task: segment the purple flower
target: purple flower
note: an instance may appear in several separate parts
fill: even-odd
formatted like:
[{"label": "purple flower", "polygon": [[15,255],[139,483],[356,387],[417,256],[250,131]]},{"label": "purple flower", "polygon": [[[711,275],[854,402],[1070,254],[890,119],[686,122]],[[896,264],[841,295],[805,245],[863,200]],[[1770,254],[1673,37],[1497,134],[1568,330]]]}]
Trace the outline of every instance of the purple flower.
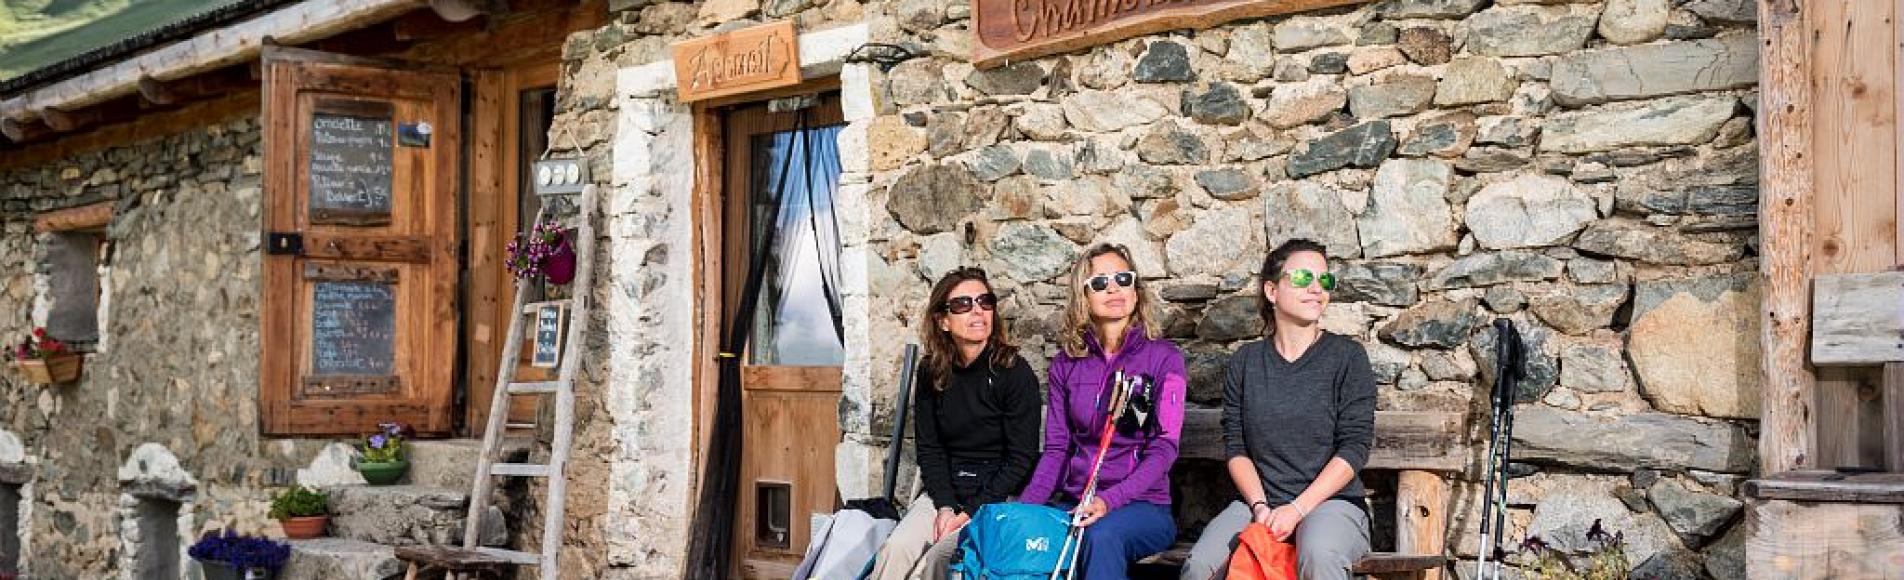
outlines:
[{"label": "purple flower", "polygon": [[372,449],[384,449],[388,440],[386,435],[382,434],[374,434],[369,439],[369,444]]}]

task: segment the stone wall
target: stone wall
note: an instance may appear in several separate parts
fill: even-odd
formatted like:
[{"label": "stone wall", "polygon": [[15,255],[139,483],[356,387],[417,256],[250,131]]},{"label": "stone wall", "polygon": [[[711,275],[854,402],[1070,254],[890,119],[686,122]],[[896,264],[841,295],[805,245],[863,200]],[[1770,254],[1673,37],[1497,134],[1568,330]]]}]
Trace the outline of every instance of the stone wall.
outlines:
[{"label": "stone wall", "polygon": [[10,372],[0,376],[0,429],[16,434],[33,475],[25,502],[23,571],[40,578],[97,578],[127,572],[128,546],[144,545],[129,514],[137,514],[139,498],[153,497],[182,502],[179,546],[190,542],[203,529],[229,524],[250,532],[277,531],[265,517],[267,486],[283,485],[316,451],[312,443],[261,439],[257,425],[259,239],[262,157],[259,123],[246,117],[174,135],[78,155],[42,165],[0,172],[0,333],[13,343],[35,325],[36,275],[46,275],[36,261],[43,238],[32,231],[33,212],[111,200],[117,209],[106,234],[111,248],[103,291],[109,305],[99,350],[87,356],[81,381],[48,389],[24,383]]},{"label": "stone wall", "polygon": [[[571,129],[607,187],[604,262],[614,263],[594,292],[607,307],[589,331],[591,362],[573,477],[608,481],[609,488],[573,487],[570,551],[579,567],[610,577],[665,577],[678,565],[690,452],[682,443],[688,385],[644,370],[677,353],[692,325],[667,316],[692,282],[682,197],[688,122],[666,97],[626,99],[656,86],[614,87],[616,72],[664,62],[668,43],[762,21],[795,18],[805,33],[863,21],[875,42],[899,43],[922,55],[864,80],[842,75],[848,91],[870,82],[872,116],[842,135],[842,150],[867,152],[863,215],[864,253],[848,256],[849,280],[867,283],[862,343],[850,336],[840,473],[843,496],[861,491],[893,404],[892,373],[930,279],[961,263],[991,270],[1017,337],[1039,369],[1055,350],[1065,264],[1090,243],[1119,242],[1134,249],[1145,282],[1163,301],[1167,332],[1189,355],[1195,404],[1218,405],[1220,366],[1235,346],[1257,335],[1253,273],[1267,247],[1296,236],[1327,243],[1344,282],[1325,326],[1368,344],[1387,410],[1483,411],[1494,317],[1515,319],[1534,351],[1518,409],[1517,456],[1540,471],[1512,484],[1513,539],[1531,531],[1570,548],[1595,518],[1627,532],[1636,565],[1693,576],[1738,577],[1737,481],[1754,468],[1757,155],[1752,130],[1756,58],[1751,4],[1732,0],[1505,1],[1399,0],[1138,38],[980,72],[971,67],[967,3],[731,0],[700,3],[621,1],[614,24],[569,38],[556,133]],[[1186,460],[1176,472],[1179,522],[1194,529],[1232,493],[1219,466]],[[1459,486],[1451,538],[1456,554],[1475,556],[1476,490]]]}]

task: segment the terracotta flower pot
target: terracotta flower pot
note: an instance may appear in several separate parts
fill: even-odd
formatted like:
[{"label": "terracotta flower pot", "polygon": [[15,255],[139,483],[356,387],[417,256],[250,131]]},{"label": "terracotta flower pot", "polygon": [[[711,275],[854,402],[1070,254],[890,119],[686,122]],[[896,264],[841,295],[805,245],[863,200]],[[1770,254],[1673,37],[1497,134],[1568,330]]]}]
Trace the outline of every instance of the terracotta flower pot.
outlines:
[{"label": "terracotta flower pot", "polygon": [[408,462],[407,459],[391,462],[371,462],[359,461],[356,465],[357,469],[370,485],[391,485],[397,483],[407,470]]},{"label": "terracotta flower pot", "polygon": [[32,359],[14,361],[14,365],[32,384],[49,385],[75,381],[81,373],[83,356],[69,353],[54,356],[44,360]]},{"label": "terracotta flower pot", "polygon": [[319,516],[293,517],[280,520],[281,525],[287,538],[292,539],[310,539],[324,536],[329,517],[321,515]]},{"label": "terracotta flower pot", "polygon": [[568,234],[564,234],[563,238],[558,244],[553,254],[549,256],[543,270],[545,277],[550,284],[563,285],[570,283],[574,277],[577,264],[577,257],[573,246]]}]

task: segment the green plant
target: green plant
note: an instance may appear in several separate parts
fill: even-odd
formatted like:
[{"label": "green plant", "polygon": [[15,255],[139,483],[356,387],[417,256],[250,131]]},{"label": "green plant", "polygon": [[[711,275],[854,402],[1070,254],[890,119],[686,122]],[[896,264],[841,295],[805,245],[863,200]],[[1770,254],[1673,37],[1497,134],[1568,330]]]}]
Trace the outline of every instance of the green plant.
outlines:
[{"label": "green plant", "polygon": [[299,485],[293,486],[273,496],[268,516],[273,519],[281,520],[296,517],[322,516],[327,514],[328,495],[324,492]]},{"label": "green plant", "polygon": [[1521,551],[1529,553],[1533,556],[1533,564],[1528,571],[1529,577],[1545,580],[1625,580],[1632,569],[1624,552],[1623,532],[1608,534],[1600,520],[1596,518],[1585,535],[1593,547],[1585,553],[1571,556],[1564,551],[1551,546],[1538,536],[1529,536],[1521,545]]},{"label": "green plant", "polygon": [[359,447],[363,462],[378,463],[387,463],[405,460],[404,426],[395,422],[379,423],[380,431],[367,437]]}]

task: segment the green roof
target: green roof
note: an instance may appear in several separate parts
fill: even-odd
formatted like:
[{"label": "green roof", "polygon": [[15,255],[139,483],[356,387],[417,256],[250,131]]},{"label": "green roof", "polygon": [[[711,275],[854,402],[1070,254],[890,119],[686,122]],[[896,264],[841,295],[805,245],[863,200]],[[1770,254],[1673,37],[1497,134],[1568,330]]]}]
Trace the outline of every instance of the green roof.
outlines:
[{"label": "green roof", "polygon": [[5,81],[168,26],[227,4],[232,4],[235,0],[0,0],[0,81]]}]

